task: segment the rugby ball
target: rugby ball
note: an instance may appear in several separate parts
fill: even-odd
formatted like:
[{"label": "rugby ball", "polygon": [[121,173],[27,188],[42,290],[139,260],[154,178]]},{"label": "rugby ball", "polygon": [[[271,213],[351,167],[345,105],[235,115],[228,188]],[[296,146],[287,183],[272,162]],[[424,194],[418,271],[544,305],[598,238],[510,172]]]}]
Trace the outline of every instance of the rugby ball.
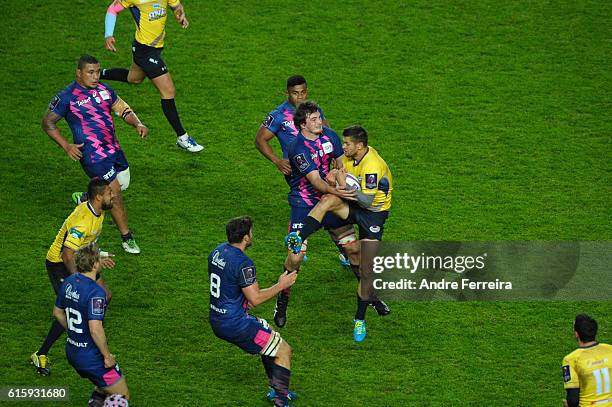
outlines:
[{"label": "rugby ball", "polygon": [[346,190],[361,190],[360,182],[359,181],[357,177],[352,174],[348,173],[346,175]]}]

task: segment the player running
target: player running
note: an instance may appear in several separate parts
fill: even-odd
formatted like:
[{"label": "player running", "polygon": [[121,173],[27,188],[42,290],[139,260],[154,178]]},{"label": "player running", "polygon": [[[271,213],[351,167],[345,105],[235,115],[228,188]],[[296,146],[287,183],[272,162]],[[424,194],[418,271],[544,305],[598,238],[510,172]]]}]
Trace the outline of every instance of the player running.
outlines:
[{"label": "player running", "polygon": [[392,176],[386,163],[368,143],[368,132],[362,126],[352,126],[343,130],[344,168],[361,182],[361,190],[355,191],[356,201],[347,202],[338,194],[326,194],[304,219],[303,227],[298,231],[292,231],[285,240],[289,249],[295,253],[299,252],[303,241],[322,226],[325,226],[325,218],[330,211],[341,219],[358,225],[360,242],[367,242],[361,245],[361,262],[359,268],[359,287],[357,297],[357,310],[355,315],[353,337],[356,342],[362,342],[366,336],[365,314],[369,304],[385,304],[376,299],[368,282],[371,275],[372,263],[383,235],[385,222],[388,217],[392,198]]},{"label": "player running", "polygon": [[582,314],[576,316],[574,324],[574,333],[579,347],[563,359],[562,366],[566,398],[563,403],[567,407],[604,406],[612,406],[611,376],[612,364],[612,346],[610,345],[596,342],[596,338],[598,326],[596,321],[588,315]]},{"label": "player running", "polygon": [[[103,322],[108,301],[104,289],[96,283],[96,277],[100,269],[102,262],[98,245],[94,242],[76,252],[75,261],[77,272],[65,279],[59,290],[53,311],[54,316],[63,328],[67,330],[66,355],[69,362],[82,377],[90,380],[95,386],[88,404],[91,407],[102,407],[106,398],[112,398],[116,405],[128,406],[129,392],[126,382],[119,367],[109,349],[104,329]],[[124,401],[119,404],[118,400]]]},{"label": "player running", "polygon": [[253,223],[250,217],[241,217],[230,220],[226,225],[227,243],[222,243],[213,250],[208,257],[208,270],[210,281],[210,309],[209,316],[212,329],[216,336],[233,344],[250,354],[260,354],[264,368],[269,380],[270,390],[267,397],[274,401],[276,406],[285,406],[289,400],[295,399],[296,395],[289,391],[292,349],[277,332],[273,331],[265,320],[249,315],[248,310],[272,298],[282,290],[289,287],[296,281],[297,272],[286,272],[280,275],[277,283],[267,289],[260,289],[257,279],[255,264],[245,253],[246,249],[251,246],[253,238],[252,227]]},{"label": "player running", "polygon": [[167,120],[177,134],[176,145],[180,148],[193,153],[202,151],[204,147],[196,142],[186,131],[183,127],[175,103],[176,90],[171,76],[165,63],[161,57],[164,43],[168,6],[172,10],[178,23],[185,29],[189,26],[183,6],[179,0],[114,0],[107,9],[105,20],[105,46],[108,51],[116,52],[114,30],[118,13],[129,9],[135,22],[136,27],[135,38],[132,44],[133,61],[130,69],[120,68],[103,69],[102,74],[102,79],[119,81],[134,84],[141,84],[147,76],[160,93],[162,110]]},{"label": "player running", "polygon": [[[94,178],[88,183],[88,191],[89,201],[79,204],[64,222],[46,255],[46,269],[55,294],[58,295],[60,286],[65,279],[76,272],[75,253],[82,248],[96,242],[102,230],[105,211],[113,208],[114,200],[112,189],[105,180]],[[58,321],[54,320],[39,350],[31,355],[32,362],[40,375],[46,376],[50,374],[48,354],[52,346],[65,330]],[[114,267],[114,262],[108,253],[101,261],[102,266],[108,268]],[[111,295],[104,285],[104,281],[97,275],[97,282],[107,290],[107,294],[109,301]]]},{"label": "player running", "polygon": [[[65,150],[66,154],[73,160],[79,160],[83,169],[90,179],[96,177],[106,180],[110,185],[114,195],[114,204],[110,212],[122,238],[122,247],[127,253],[138,254],[140,250],[128,226],[127,215],[122,193],[130,185],[130,172],[128,162],[118,142],[111,113],[116,113],[127,123],[134,127],[140,138],[146,138],[149,129],[145,127],[127,103],[122,100],[109,86],[99,82],[100,74],[99,62],[93,56],[85,55],[79,59],[76,71],[76,80],[69,85],[52,99],[42,121],[43,128],[50,138]],[[73,135],[73,143],[69,143],[62,135],[56,125],[64,117]]]}]

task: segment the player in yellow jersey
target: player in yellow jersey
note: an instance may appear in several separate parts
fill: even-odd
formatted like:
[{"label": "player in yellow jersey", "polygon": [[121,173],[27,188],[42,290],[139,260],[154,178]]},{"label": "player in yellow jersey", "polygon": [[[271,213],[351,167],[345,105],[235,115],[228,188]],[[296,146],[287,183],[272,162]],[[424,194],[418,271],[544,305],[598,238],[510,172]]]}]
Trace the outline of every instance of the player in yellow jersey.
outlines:
[{"label": "player in yellow jersey", "polygon": [[105,46],[110,51],[116,52],[114,30],[117,14],[129,8],[136,25],[135,38],[132,45],[133,62],[129,70],[124,68],[102,69],[101,78],[105,80],[115,80],[135,84],[141,84],[147,76],[160,92],[162,110],[166,118],[177,134],[176,146],[191,152],[199,152],[204,148],[188,135],[181,123],[174,99],[176,90],[167,67],[160,54],[163,50],[168,7],[172,10],[177,21],[183,28],[187,28],[189,24],[183,6],[179,0],[114,0],[108,8],[105,20]]},{"label": "player in yellow jersey", "polygon": [[[88,201],[79,204],[64,222],[47,253],[46,260],[46,267],[51,283],[56,295],[64,279],[77,271],[74,258],[75,252],[97,240],[101,232],[104,218],[104,211],[112,209],[113,203],[113,192],[108,182],[100,178],[92,178],[88,185]],[[65,330],[55,319],[40,349],[31,356],[32,362],[36,368],[38,373],[45,376],[50,374],[47,354],[52,346]],[[106,268],[114,267],[113,255],[106,254],[102,261],[102,266]],[[110,291],[105,287],[103,279],[99,278],[95,281],[104,288],[110,301]]]},{"label": "player in yellow jersey", "polygon": [[321,221],[327,212],[332,212],[342,219],[359,226],[359,237],[361,244],[360,280],[357,298],[357,310],[355,315],[353,336],[356,343],[364,340],[366,335],[365,316],[368,304],[380,302],[373,294],[370,282],[372,270],[372,263],[378,249],[378,244],[382,239],[385,221],[388,217],[392,199],[392,175],[386,163],[378,154],[375,149],[368,145],[368,133],[362,126],[351,126],[343,130],[343,148],[344,154],[343,165],[347,172],[356,176],[362,188],[354,192],[356,201],[344,200],[333,194],[326,194],[309,213],[300,232],[291,232],[286,238],[287,246],[294,252],[300,248],[302,241],[321,227]]},{"label": "player in yellow jersey", "polygon": [[612,406],[611,378],[612,364],[612,345],[595,342],[598,326],[596,321],[588,315],[581,314],[576,316],[574,324],[574,333],[578,343],[578,348],[564,358],[562,363],[562,367],[566,397],[563,404],[567,407],[606,406]]}]

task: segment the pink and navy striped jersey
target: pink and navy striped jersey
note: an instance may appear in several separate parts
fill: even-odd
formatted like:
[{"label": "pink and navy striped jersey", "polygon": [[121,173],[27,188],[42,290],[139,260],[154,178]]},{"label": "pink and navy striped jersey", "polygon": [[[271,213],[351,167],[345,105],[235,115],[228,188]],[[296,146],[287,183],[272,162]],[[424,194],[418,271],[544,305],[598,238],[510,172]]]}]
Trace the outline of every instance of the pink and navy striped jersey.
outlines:
[{"label": "pink and navy striped jersey", "polygon": [[[281,147],[283,154],[283,158],[288,158],[288,150],[291,144],[295,139],[298,133],[293,121],[293,117],[295,112],[295,107],[287,101],[285,101],[271,112],[261,124],[271,132],[276,135]],[[323,112],[319,109],[321,115],[321,119],[326,120]]]},{"label": "pink and navy striped jersey", "polygon": [[323,132],[316,140],[308,140],[300,132],[296,137],[294,142],[289,146],[288,157],[292,168],[292,172],[286,179],[290,187],[290,191],[288,195],[288,200],[290,205],[296,207],[313,207],[320,199],[321,195],[307,179],[306,175],[313,171],[318,170],[321,178],[325,179],[332,167],[332,162],[343,155],[341,143],[337,134],[331,128],[323,127]]},{"label": "pink and navy striped jersey", "polygon": [[71,130],[75,144],[85,144],[82,148],[83,156],[81,160],[84,164],[91,164],[99,162],[121,150],[115,134],[113,120],[111,116],[112,111],[111,107],[117,99],[115,91],[107,85],[100,83],[93,89],[85,88],[74,81],[54,97],[49,105],[49,109],[60,116],[65,118]]}]

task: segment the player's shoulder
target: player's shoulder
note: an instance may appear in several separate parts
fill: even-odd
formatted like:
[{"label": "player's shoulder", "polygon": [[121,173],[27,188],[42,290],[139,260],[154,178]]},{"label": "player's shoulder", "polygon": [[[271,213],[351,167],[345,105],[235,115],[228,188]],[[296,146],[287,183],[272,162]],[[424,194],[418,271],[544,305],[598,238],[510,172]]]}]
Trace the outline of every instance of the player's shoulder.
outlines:
[{"label": "player's shoulder", "polygon": [[574,364],[578,362],[584,354],[586,350],[587,351],[592,348],[576,348],[576,349],[566,355],[563,359],[563,364],[565,365],[570,364]]},{"label": "player's shoulder", "polygon": [[116,93],[114,89],[109,85],[108,84],[103,82],[99,82],[97,87],[98,91],[106,91],[110,93]]},{"label": "player's shoulder", "polygon": [[323,134],[335,139],[338,139],[339,141],[339,137],[336,131],[328,127],[323,126]]}]

